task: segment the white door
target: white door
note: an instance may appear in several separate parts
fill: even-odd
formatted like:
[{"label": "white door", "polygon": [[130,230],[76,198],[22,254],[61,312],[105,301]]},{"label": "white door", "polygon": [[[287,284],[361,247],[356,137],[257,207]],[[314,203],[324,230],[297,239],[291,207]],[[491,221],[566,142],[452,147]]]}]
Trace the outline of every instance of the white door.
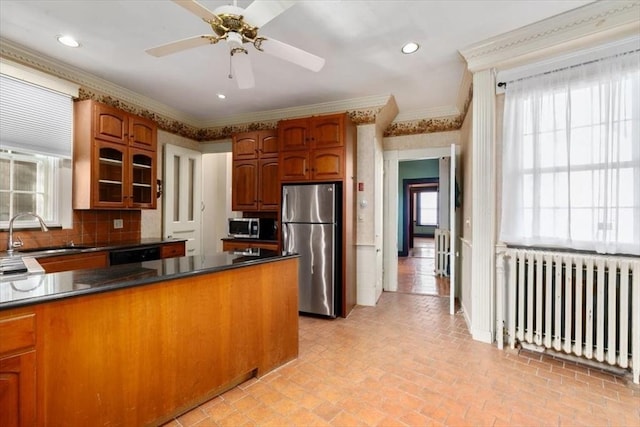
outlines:
[{"label": "white door", "polygon": [[202,187],[201,153],[196,151],[174,145],[166,144],[164,149],[163,186],[163,238],[169,238],[186,239],[186,255],[200,255],[202,246],[201,227]]},{"label": "white door", "polygon": [[453,143],[451,146],[450,163],[449,196],[449,211],[450,217],[449,221],[450,231],[450,247],[449,258],[450,280],[450,313],[452,316],[455,312],[456,278],[456,257],[457,253],[456,249],[457,239],[456,202],[456,174],[457,158],[456,147]]}]

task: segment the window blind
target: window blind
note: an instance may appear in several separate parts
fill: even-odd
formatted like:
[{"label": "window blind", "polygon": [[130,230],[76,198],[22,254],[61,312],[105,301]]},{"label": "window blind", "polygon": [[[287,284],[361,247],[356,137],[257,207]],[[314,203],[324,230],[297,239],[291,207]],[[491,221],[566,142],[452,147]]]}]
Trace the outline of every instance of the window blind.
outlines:
[{"label": "window blind", "polygon": [[47,155],[64,158],[71,158],[72,148],[73,105],[71,96],[1,74],[0,75],[0,148],[16,150],[22,152]]}]

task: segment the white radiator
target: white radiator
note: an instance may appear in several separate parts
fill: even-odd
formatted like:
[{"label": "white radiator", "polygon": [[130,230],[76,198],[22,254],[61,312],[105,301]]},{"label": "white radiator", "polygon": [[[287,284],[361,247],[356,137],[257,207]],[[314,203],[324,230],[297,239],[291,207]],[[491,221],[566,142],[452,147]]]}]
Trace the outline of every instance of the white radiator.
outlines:
[{"label": "white radiator", "polygon": [[450,242],[450,231],[437,228],[435,230],[435,274],[439,276],[449,276],[449,264]]},{"label": "white radiator", "polygon": [[519,341],[632,371],[634,383],[640,383],[640,262],[639,258],[593,255],[508,248],[501,252],[503,272],[498,264],[497,278],[506,294],[505,331],[511,348]]}]

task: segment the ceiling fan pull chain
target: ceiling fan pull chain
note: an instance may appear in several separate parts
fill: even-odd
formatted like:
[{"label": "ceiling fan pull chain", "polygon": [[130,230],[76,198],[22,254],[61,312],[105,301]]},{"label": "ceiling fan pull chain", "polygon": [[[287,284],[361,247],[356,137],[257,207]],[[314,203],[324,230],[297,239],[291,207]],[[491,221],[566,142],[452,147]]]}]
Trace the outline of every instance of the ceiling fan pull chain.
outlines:
[{"label": "ceiling fan pull chain", "polygon": [[233,54],[229,55],[229,71],[228,78],[231,79],[233,78],[232,73],[232,55]]}]

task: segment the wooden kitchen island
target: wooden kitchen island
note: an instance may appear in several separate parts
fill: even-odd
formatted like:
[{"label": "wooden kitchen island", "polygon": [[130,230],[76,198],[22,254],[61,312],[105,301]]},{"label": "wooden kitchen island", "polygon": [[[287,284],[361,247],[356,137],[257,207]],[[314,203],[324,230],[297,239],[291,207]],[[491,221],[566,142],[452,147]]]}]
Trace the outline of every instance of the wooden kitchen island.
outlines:
[{"label": "wooden kitchen island", "polygon": [[126,426],[158,425],[254,376],[260,376],[298,356],[298,257],[264,252],[248,256],[229,253],[208,257],[183,257],[91,270],[82,270],[9,279],[5,277],[0,284],[0,425],[79,426],[97,425]]}]

